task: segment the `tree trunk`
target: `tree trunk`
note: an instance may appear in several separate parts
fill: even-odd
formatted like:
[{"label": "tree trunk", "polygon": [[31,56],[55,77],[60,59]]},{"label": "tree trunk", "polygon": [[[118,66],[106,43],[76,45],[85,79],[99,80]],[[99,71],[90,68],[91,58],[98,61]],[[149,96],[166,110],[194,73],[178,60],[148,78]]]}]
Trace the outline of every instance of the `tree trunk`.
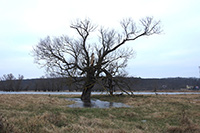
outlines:
[{"label": "tree trunk", "polygon": [[110,95],[113,96],[113,90],[114,92],[113,87],[114,87],[112,83],[112,78],[109,78],[108,80],[108,84]]},{"label": "tree trunk", "polygon": [[95,83],[95,81],[93,67],[90,67],[88,71],[87,72],[86,80],[84,86],[81,97],[81,100],[85,102],[90,102],[90,98],[92,89]]},{"label": "tree trunk", "polygon": [[81,99],[82,101],[86,102],[90,102],[90,98],[92,89],[94,85],[93,85],[92,81],[91,83],[87,83],[89,84],[85,83],[87,84],[84,88],[82,92]]}]

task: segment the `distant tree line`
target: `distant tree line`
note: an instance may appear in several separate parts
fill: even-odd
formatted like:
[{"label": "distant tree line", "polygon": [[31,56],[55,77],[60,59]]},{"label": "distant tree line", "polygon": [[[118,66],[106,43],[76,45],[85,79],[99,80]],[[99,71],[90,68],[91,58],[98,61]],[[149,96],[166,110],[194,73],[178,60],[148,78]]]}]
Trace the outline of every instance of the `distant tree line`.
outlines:
[{"label": "distant tree line", "polygon": [[186,86],[191,86],[190,90],[199,90],[200,84],[200,80],[197,78],[185,78],[177,77],[175,78],[160,78],[162,79],[154,78],[145,79],[139,78],[131,78],[132,86],[133,89],[137,91],[144,91],[148,90],[151,91],[155,91],[160,90],[158,91],[173,90],[182,90],[187,89]]},{"label": "distant tree line", "polygon": [[[0,91],[59,91],[82,91],[81,85],[85,82],[74,82],[74,79],[62,77],[50,76],[44,76],[40,78],[36,79],[24,79],[24,76],[19,74],[17,78],[12,74],[6,74],[1,77],[0,78]],[[136,91],[157,91],[161,90],[165,91],[170,90],[177,90],[186,89],[186,86],[190,86],[190,89],[195,90],[199,90],[200,84],[200,80],[197,78],[174,78],[150,79],[146,79],[130,77],[129,78],[121,77],[115,77],[113,81],[117,81],[112,83],[112,87],[113,85],[113,91],[123,90],[123,88],[119,88],[119,86],[123,86],[127,88],[129,88],[129,92]],[[108,91],[109,87],[110,86],[105,86],[107,85],[109,81],[107,80],[100,80],[94,87],[93,91]],[[81,78],[77,78],[77,80],[81,80]],[[123,92],[126,94],[127,90]],[[116,84],[121,84],[119,85]]]},{"label": "distant tree line", "polygon": [[[18,75],[17,79],[13,74],[5,74],[1,77],[0,78],[0,91],[59,91],[82,91],[81,84],[82,86],[83,82],[76,83],[75,84],[74,79],[62,77],[57,77],[54,75],[42,76],[41,78],[35,79],[24,79],[24,76],[22,75]],[[94,90],[95,91],[105,91],[105,88],[102,88],[102,86],[98,85],[97,84]],[[77,78],[77,80],[82,80],[79,78]]]},{"label": "distant tree line", "polygon": [[18,78],[14,77],[14,75],[12,74],[4,74],[0,79],[0,91],[62,91],[67,88],[66,87],[67,83],[66,78],[48,78],[44,76],[38,79],[24,79],[24,77],[23,75],[19,75]]},{"label": "distant tree line", "polygon": [[8,75],[3,75],[0,79],[0,90],[5,91],[20,91],[22,88],[22,82],[24,78],[24,76],[22,75],[18,75],[18,78],[14,77],[14,75],[12,74],[6,74]]}]

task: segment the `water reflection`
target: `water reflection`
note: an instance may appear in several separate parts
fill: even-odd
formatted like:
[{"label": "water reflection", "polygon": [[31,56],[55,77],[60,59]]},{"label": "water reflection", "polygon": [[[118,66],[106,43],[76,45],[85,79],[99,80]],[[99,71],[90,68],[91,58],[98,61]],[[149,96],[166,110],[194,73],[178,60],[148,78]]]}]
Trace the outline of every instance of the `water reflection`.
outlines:
[{"label": "water reflection", "polygon": [[68,105],[68,107],[75,108],[111,108],[116,107],[114,108],[125,107],[131,107],[127,105],[122,103],[113,102],[103,101],[96,99],[91,99],[91,101],[89,102],[84,102],[80,100],[82,99],[78,98],[67,98],[67,100],[75,101],[75,103],[70,105]]},{"label": "water reflection", "polygon": [[[27,91],[13,92],[0,91],[0,94],[39,94],[50,95],[48,94],[53,95],[80,95],[83,93],[81,92],[31,92]],[[178,95],[193,94],[200,94],[199,90],[198,92],[156,92],[156,94],[163,95]],[[155,95],[155,92],[134,92],[135,95]],[[94,95],[109,94],[107,92],[92,92],[93,96]],[[119,94],[122,92],[116,92],[113,94]]]}]

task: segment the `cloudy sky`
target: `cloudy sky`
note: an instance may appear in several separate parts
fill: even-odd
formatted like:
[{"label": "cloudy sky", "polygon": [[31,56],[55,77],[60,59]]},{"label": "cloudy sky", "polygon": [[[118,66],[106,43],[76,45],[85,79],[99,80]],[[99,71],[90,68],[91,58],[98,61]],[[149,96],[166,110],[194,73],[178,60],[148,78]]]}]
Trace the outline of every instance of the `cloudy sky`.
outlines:
[{"label": "cloudy sky", "polygon": [[140,38],[128,45],[135,50],[136,54],[134,58],[130,60],[127,69],[129,76],[148,78],[182,77],[199,77],[200,55],[200,7],[199,9],[200,1],[198,0],[117,0],[38,0],[0,0],[0,77],[4,74],[12,73],[17,77],[18,74],[24,75],[25,78],[38,78],[44,75],[44,69],[42,69],[36,64],[34,64],[34,60],[31,54],[32,47],[38,43],[40,38],[44,38],[48,35],[52,36],[56,36],[64,34],[70,34],[70,29],[69,24],[74,20],[78,18],[89,18],[100,25],[104,25],[106,27],[115,27],[124,18],[131,17],[136,21],[147,16],[153,16],[156,20],[161,20],[163,29],[163,34]]}]

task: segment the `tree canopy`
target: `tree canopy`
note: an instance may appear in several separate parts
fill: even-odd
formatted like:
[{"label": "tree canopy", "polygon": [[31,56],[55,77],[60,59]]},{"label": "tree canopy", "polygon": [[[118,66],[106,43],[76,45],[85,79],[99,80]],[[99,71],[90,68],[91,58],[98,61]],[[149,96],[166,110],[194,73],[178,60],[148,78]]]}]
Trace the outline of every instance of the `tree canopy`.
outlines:
[{"label": "tree canopy", "polygon": [[[45,67],[48,72],[51,73],[73,78],[82,77],[81,79],[84,83],[82,87],[83,88],[82,99],[86,101],[90,100],[91,91],[96,82],[102,84],[102,87],[108,88],[108,89],[112,95],[113,89],[113,84],[119,85],[119,82],[115,82],[114,77],[122,77],[126,75],[125,68],[127,65],[127,61],[132,57],[134,53],[132,48],[126,48],[122,47],[126,42],[133,41],[143,36],[148,36],[161,33],[160,21],[156,21],[153,17],[147,17],[140,20],[138,26],[132,18],[124,19],[120,22],[121,30],[102,27],[92,23],[91,19],[80,20],[78,19],[69,26],[77,32],[77,37],[71,37],[67,35],[52,38],[48,36],[40,41],[33,49],[33,55],[37,64]],[[94,43],[91,43],[91,38],[89,38],[92,33],[96,33],[98,41]],[[109,87],[104,87],[107,85]]]}]

